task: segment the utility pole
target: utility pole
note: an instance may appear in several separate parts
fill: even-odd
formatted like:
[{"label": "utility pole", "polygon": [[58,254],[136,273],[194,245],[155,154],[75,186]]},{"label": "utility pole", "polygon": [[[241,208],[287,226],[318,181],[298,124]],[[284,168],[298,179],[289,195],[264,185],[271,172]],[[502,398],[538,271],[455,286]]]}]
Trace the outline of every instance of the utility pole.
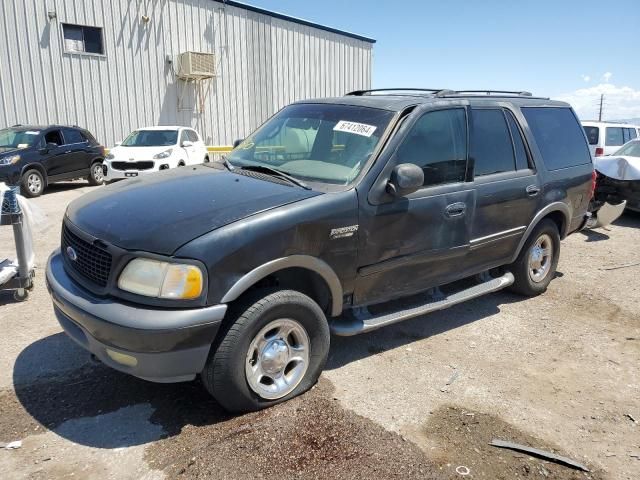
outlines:
[{"label": "utility pole", "polygon": [[604,94],[601,94],[599,112],[599,121],[602,121],[603,106]]}]

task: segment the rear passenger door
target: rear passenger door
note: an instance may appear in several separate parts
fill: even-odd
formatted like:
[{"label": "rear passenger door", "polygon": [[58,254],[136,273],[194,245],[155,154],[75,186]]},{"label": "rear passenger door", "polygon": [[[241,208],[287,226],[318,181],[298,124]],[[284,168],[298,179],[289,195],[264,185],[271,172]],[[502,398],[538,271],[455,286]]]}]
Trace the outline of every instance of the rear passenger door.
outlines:
[{"label": "rear passenger door", "polygon": [[471,120],[470,156],[476,193],[476,205],[471,234],[470,247],[478,271],[494,267],[508,262],[526,229],[539,207],[542,189],[532,163],[529,148],[524,138],[522,128],[513,111],[506,107],[471,107]]},{"label": "rear passenger door", "polygon": [[66,128],[62,130],[63,134],[66,159],[65,172],[74,172],[88,170],[92,159],[92,156],[88,150],[89,145],[87,139],[83,136],[81,132],[75,129]]}]

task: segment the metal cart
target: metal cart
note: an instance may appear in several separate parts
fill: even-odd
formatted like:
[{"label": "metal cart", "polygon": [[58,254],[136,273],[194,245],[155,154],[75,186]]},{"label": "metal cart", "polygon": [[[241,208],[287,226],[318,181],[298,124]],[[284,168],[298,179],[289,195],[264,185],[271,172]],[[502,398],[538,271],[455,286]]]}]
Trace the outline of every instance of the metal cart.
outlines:
[{"label": "metal cart", "polygon": [[0,285],[0,291],[12,290],[15,301],[23,301],[27,299],[29,291],[33,288],[33,278],[35,273],[33,269],[29,269],[27,254],[26,238],[25,236],[27,232],[24,228],[25,217],[18,204],[17,193],[20,187],[9,187],[2,197],[2,203],[0,211],[0,226],[13,226],[15,246],[17,257],[17,267],[8,260],[0,262],[0,272],[4,269],[13,269],[14,271],[10,273],[10,277]]}]

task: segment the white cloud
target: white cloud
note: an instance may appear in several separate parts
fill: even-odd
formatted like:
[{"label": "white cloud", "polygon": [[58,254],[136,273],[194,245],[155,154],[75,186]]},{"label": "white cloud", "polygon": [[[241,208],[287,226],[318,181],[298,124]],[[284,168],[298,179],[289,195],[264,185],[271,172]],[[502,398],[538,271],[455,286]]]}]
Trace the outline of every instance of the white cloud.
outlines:
[{"label": "white cloud", "polygon": [[603,120],[612,120],[636,118],[640,118],[640,90],[625,86],[619,87],[609,83],[602,83],[596,86],[578,89],[578,90],[558,96],[558,99],[570,103],[577,113],[580,118],[584,120],[591,119],[597,119],[598,115],[600,96],[604,93]]},{"label": "white cloud", "polygon": [[607,72],[603,74],[602,79],[605,83],[609,83],[611,78],[614,75],[610,72]]},{"label": "white cloud", "polygon": [[589,82],[591,79],[592,78],[588,75],[582,74],[581,77],[582,78],[584,82]]}]

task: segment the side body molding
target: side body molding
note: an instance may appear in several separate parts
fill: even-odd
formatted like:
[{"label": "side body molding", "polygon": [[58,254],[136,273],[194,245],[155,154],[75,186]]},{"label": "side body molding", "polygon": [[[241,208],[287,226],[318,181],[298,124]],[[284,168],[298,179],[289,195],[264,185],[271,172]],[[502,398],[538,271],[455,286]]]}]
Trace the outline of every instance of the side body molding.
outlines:
[{"label": "side body molding", "polygon": [[276,259],[262,265],[247,273],[236,282],[222,298],[221,303],[227,303],[235,300],[253,285],[260,280],[278,271],[288,268],[296,267],[306,269],[314,272],[322,277],[326,283],[331,293],[332,301],[331,312],[332,316],[337,316],[342,313],[343,301],[343,290],[339,279],[334,271],[327,263],[320,259],[315,257],[304,255],[294,255]]},{"label": "side body molding", "polygon": [[561,240],[567,236],[571,220],[571,214],[569,208],[565,203],[559,202],[555,202],[548,205],[537,213],[525,231],[521,239],[517,249],[513,256],[511,262],[515,261],[532,231],[536,226],[544,217],[553,212],[561,212],[565,218],[563,231],[559,232]]}]

